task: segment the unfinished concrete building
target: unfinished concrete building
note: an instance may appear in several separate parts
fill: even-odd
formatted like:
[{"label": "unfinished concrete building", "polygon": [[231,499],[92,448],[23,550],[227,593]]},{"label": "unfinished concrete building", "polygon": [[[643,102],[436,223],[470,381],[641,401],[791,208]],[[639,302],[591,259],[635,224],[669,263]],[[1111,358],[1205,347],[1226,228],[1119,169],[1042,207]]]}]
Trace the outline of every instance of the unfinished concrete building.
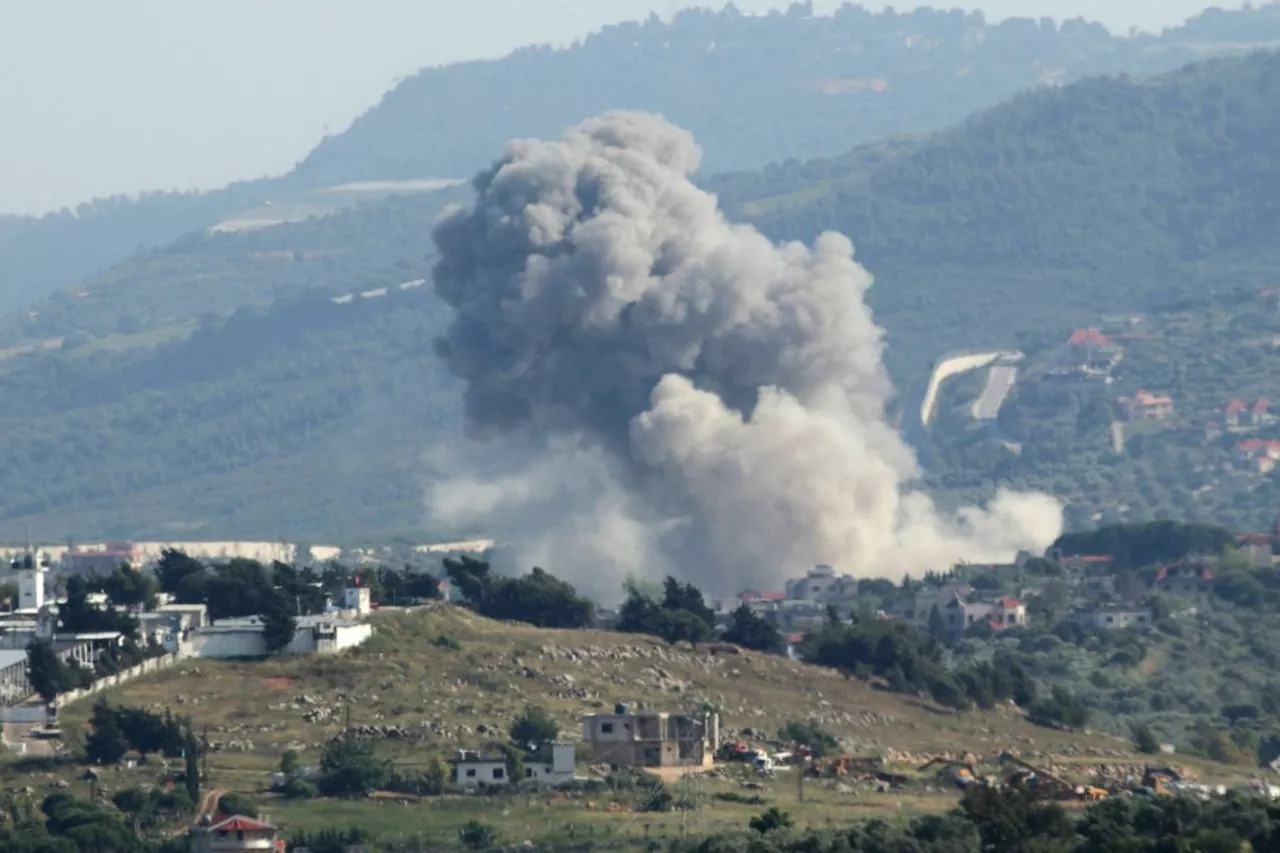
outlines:
[{"label": "unfinished concrete building", "polygon": [[621,767],[708,766],[713,762],[719,744],[719,716],[715,712],[696,715],[661,712],[633,713],[626,704],[618,704],[612,714],[595,714],[582,717],[584,739],[591,745],[593,760]]}]

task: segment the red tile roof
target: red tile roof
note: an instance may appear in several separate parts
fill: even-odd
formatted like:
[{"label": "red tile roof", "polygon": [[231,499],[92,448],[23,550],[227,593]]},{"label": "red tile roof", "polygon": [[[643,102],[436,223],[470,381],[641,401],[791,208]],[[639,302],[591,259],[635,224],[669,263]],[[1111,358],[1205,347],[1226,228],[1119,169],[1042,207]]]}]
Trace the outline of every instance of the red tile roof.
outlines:
[{"label": "red tile roof", "polygon": [[1243,413],[1249,407],[1241,400],[1237,399],[1233,399],[1225,406],[1225,413],[1228,415]]},{"label": "red tile roof", "polygon": [[1109,555],[1064,555],[1062,559],[1067,560],[1095,563],[1107,563],[1112,562],[1113,558]]},{"label": "red tile roof", "polygon": [[786,641],[791,644],[797,644],[803,642],[805,635],[800,633],[786,635]]},{"label": "red tile roof", "polygon": [[1002,599],[996,603],[1003,608],[1016,608],[1025,606],[1025,603],[1015,598],[1009,598]]},{"label": "red tile roof", "polygon": [[1264,413],[1269,409],[1270,403],[1268,399],[1264,397],[1260,397],[1254,404],[1252,410],[1254,414],[1260,414]]},{"label": "red tile roof", "polygon": [[255,832],[268,831],[276,831],[276,827],[270,824],[246,817],[242,815],[233,815],[213,824],[209,827],[209,831],[251,831]]},{"label": "red tile roof", "polygon": [[1112,344],[1111,340],[1099,330],[1095,328],[1090,328],[1086,329],[1078,329],[1073,332],[1067,342],[1069,346],[1107,346]]}]

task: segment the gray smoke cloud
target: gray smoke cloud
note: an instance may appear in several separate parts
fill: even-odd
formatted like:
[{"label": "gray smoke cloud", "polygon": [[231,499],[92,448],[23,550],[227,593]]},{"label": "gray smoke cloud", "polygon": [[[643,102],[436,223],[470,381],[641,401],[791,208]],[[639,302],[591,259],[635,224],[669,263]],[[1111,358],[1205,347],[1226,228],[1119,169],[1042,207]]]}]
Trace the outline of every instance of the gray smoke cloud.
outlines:
[{"label": "gray smoke cloud", "polygon": [[1046,495],[1000,492],[989,505],[943,516],[928,496],[909,487],[918,472],[913,453],[883,416],[893,390],[882,364],[883,337],[863,299],[873,279],[855,260],[850,239],[832,232],[812,245],[773,243],[752,227],[726,222],[713,197],[690,182],[701,154],[690,134],[651,114],[611,113],[573,127],[559,141],[513,140],[502,159],[475,180],[475,206],[446,213],[433,233],[441,256],[433,274],[438,294],[457,312],[438,349],[448,368],[465,382],[465,413],[470,434],[500,451],[502,463],[447,477],[430,489],[429,510],[435,519],[478,527],[513,546],[522,565],[542,565],[597,594],[616,594],[625,574],[653,578],[671,572],[723,593],[747,587],[772,588],[818,562],[861,576],[915,574],[965,561],[1008,559],[1018,548],[1042,548],[1061,531],[1061,506]]}]

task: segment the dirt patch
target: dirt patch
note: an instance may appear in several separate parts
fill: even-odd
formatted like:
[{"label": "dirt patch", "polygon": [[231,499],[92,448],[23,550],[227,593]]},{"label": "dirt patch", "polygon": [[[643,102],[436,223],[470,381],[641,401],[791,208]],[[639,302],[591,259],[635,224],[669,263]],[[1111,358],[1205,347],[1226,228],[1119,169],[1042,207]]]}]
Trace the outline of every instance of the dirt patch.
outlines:
[{"label": "dirt patch", "polygon": [[262,677],[257,680],[265,686],[277,690],[291,690],[295,685],[297,679],[286,677]]}]

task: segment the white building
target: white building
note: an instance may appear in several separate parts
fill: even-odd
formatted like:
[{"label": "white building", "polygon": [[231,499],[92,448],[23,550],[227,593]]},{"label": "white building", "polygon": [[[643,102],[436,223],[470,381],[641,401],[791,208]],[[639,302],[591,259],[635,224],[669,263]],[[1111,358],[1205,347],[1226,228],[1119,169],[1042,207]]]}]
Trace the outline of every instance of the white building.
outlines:
[{"label": "white building", "polygon": [[370,591],[368,587],[352,586],[344,589],[344,605],[343,609],[353,611],[359,616],[367,615],[372,609]]},{"label": "white building", "polygon": [[43,551],[28,551],[12,560],[11,567],[17,575],[19,591],[18,611],[23,612],[36,613],[45,605],[48,579],[51,562]]},{"label": "white building", "polygon": [[0,652],[0,707],[17,704],[25,700],[31,693],[27,672],[27,651],[5,650]]},{"label": "white building", "polygon": [[279,838],[279,830],[268,822],[239,815],[211,820],[206,814],[190,831],[192,853],[238,853],[242,851],[275,851],[284,849],[283,840]]},{"label": "white building", "polygon": [[[505,759],[501,756],[487,755],[479,752],[463,750],[449,762],[452,768],[451,782],[459,787],[474,789],[482,785],[493,786],[511,784]],[[527,781],[547,785],[559,785],[573,780],[575,765],[575,746],[570,743],[556,743],[540,751],[536,757],[524,759],[524,779],[515,781]]]},{"label": "white building", "polygon": [[[263,625],[260,617],[254,616],[246,618],[218,620],[189,634],[188,640],[193,656],[213,658],[245,658],[266,657],[269,653],[263,634]],[[330,654],[360,645],[373,635],[373,627],[366,623],[320,615],[298,617],[296,631],[292,641],[284,650],[284,654]]]},{"label": "white building", "polygon": [[1081,612],[1076,616],[1079,624],[1085,627],[1116,630],[1134,626],[1143,626],[1153,624],[1153,611],[1149,608],[1132,608],[1114,607]]}]

